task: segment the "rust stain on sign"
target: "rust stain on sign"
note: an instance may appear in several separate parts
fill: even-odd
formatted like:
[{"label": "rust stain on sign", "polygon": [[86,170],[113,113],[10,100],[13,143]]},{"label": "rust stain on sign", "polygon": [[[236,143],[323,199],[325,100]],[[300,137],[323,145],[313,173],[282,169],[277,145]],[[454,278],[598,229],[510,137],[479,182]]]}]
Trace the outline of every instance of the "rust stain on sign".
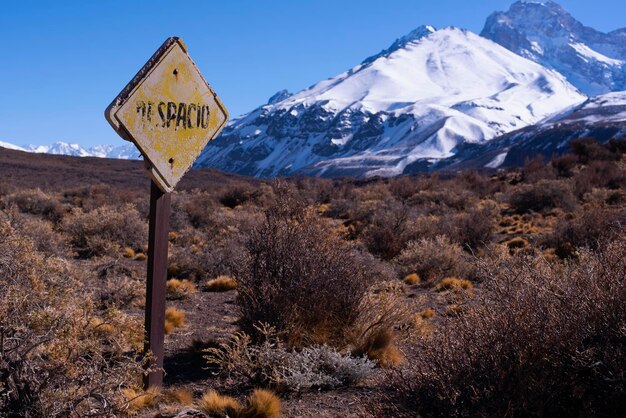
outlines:
[{"label": "rust stain on sign", "polygon": [[178,38],[172,37],[165,42],[107,109],[105,113],[107,119],[121,137],[136,144],[149,164],[150,175],[163,191],[170,192],[194,162],[208,142],[217,136],[228,120],[228,112],[217,96],[205,80],[187,53],[185,44]]}]

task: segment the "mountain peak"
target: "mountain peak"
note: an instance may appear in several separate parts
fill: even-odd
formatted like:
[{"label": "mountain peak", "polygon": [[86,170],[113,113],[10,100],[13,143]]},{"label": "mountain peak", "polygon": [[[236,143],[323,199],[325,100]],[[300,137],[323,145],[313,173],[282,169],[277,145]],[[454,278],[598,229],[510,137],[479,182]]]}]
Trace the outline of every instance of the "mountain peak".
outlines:
[{"label": "mountain peak", "polygon": [[399,174],[414,164],[426,164],[455,154],[458,146],[464,143],[483,143],[501,134],[538,122],[562,109],[579,103],[586,99],[560,75],[513,53],[469,31],[452,27],[435,31],[433,27],[421,27],[398,39],[389,48],[350,70],[316,84],[272,105],[264,105],[235,120],[225,128],[219,137],[209,143],[196,163],[197,167],[212,167],[244,174],[269,177],[298,173],[302,174],[367,176]]},{"label": "mountain peak", "polygon": [[584,93],[592,96],[626,89],[626,31],[619,29],[607,34],[585,26],[560,5],[553,1],[542,2],[524,0],[513,3],[507,12],[496,12],[488,17],[481,35],[501,45],[515,53],[559,72]]},{"label": "mountain peak", "polygon": [[381,57],[389,55],[395,51],[403,48],[408,44],[419,40],[437,31],[436,27],[429,25],[423,25],[413,30],[409,33],[397,39],[392,43],[390,47],[386,49],[375,55],[369,57],[363,61],[363,64],[367,64],[372,62]]}]

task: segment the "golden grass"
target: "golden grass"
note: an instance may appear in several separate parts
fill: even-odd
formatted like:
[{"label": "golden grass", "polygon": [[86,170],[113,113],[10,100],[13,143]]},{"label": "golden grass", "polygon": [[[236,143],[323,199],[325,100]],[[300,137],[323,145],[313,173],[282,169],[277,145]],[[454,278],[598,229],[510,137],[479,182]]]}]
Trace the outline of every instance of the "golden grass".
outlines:
[{"label": "golden grass", "polygon": [[171,307],[166,309],[165,329],[165,333],[169,334],[175,329],[183,326],[185,322],[185,314],[184,312],[173,307]]},{"label": "golden grass", "polygon": [[404,283],[406,283],[408,285],[416,285],[420,283],[422,281],[421,280],[420,276],[416,273],[412,273],[404,277]]},{"label": "golden grass", "polygon": [[187,297],[197,291],[195,284],[188,280],[180,280],[175,278],[167,281],[167,295],[173,298],[180,299]]},{"label": "golden grass", "polygon": [[152,407],[157,405],[161,392],[161,388],[153,387],[144,392],[139,392],[131,388],[124,389],[122,393],[127,402],[127,411],[129,414],[133,414],[140,410]]},{"label": "golden grass", "polygon": [[182,389],[171,389],[166,393],[165,398],[167,402],[173,403],[186,406],[192,405],[194,401],[194,396],[192,392],[188,390]]},{"label": "golden grass", "polygon": [[510,250],[517,249],[525,248],[529,246],[529,242],[525,239],[521,237],[517,237],[512,239],[506,243],[507,246]]},{"label": "golden grass", "polygon": [[211,390],[203,395],[203,396],[198,402],[197,407],[203,412],[211,416],[218,415],[222,415],[226,414],[231,417],[240,417],[243,410],[243,408],[240,403],[233,397],[221,395],[214,390]]},{"label": "golden grass", "polygon": [[431,308],[427,308],[422,311],[418,313],[418,316],[423,319],[426,320],[436,316],[436,312]]},{"label": "golden grass", "polygon": [[264,389],[255,389],[247,398],[248,405],[241,415],[242,418],[280,418],[281,414],[281,399],[271,391]]},{"label": "golden grass", "polygon": [[147,260],[147,255],[143,253],[138,253],[135,257],[134,259],[138,261],[143,261]]},{"label": "golden grass", "polygon": [[388,329],[381,329],[369,335],[363,345],[362,349],[358,350],[357,354],[364,351],[369,359],[377,361],[380,367],[390,367],[399,365],[404,361],[404,357],[398,348],[394,344],[394,335],[392,331]]},{"label": "golden grass", "polygon": [[447,277],[442,280],[436,287],[436,291],[454,290],[458,289],[467,290],[472,290],[473,286],[472,282],[468,280],[455,278],[456,277]]},{"label": "golden grass", "polygon": [[451,304],[446,307],[445,314],[448,316],[455,316],[460,315],[463,311],[463,309],[461,305],[455,304]]},{"label": "golden grass", "polygon": [[233,290],[237,288],[237,283],[235,279],[229,276],[223,275],[211,280],[207,281],[206,286],[207,290],[213,292],[223,292]]}]

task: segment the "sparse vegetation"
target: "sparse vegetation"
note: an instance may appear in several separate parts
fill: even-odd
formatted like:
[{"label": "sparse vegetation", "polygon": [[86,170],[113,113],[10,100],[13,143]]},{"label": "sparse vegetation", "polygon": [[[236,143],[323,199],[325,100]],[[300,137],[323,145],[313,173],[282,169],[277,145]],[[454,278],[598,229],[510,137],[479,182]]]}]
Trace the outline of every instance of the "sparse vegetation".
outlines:
[{"label": "sparse vegetation", "polygon": [[[625,243],[626,167],[623,140],[603,145],[587,140],[574,144],[575,153],[546,161],[531,158],[522,169],[404,176],[395,179],[331,180],[309,178],[262,181],[199,171],[190,171],[173,197],[169,251],[165,387],[161,393],[141,390],[148,201],[147,182],[139,164],[115,161],[90,161],[87,176],[75,176],[39,164],[26,175],[7,173],[0,185],[0,416],[139,416],[174,416],[184,409],[221,417],[276,417],[280,415],[359,416],[621,416],[625,416]],[[202,394],[198,387],[215,389]]]},{"label": "sparse vegetation", "polygon": [[215,292],[221,292],[233,290],[237,289],[237,281],[233,278],[229,276],[220,276],[216,278],[207,281],[206,288],[208,291]]}]

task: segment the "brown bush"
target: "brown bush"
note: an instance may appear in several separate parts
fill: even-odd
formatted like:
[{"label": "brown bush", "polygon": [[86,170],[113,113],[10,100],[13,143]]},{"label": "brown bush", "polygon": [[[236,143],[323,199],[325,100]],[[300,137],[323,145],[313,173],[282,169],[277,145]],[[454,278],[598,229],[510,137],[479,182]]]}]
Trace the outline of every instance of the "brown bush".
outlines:
[{"label": "brown bush", "polygon": [[533,184],[527,184],[519,185],[513,190],[508,199],[509,203],[514,211],[518,213],[525,213],[531,210],[536,212],[540,212],[556,208],[560,208],[567,211],[572,210],[575,206],[575,200],[570,189],[567,184],[561,181],[549,180],[542,180]]},{"label": "brown bush", "polygon": [[452,231],[448,233],[449,237],[459,243],[465,249],[472,252],[489,244],[492,240],[494,224],[494,219],[496,211],[493,205],[487,205],[482,207],[470,209],[455,217],[452,224]]},{"label": "brown bush", "polygon": [[592,161],[618,161],[621,157],[621,152],[619,152],[619,147],[613,147],[613,149],[597,142],[594,138],[581,138],[573,141],[570,144],[573,153],[581,163],[586,164]]},{"label": "brown bush", "polygon": [[599,253],[584,252],[578,261],[568,263],[563,266],[550,263],[540,258],[518,257],[496,261],[485,261],[481,266],[483,288],[481,298],[467,304],[460,314],[447,319],[429,339],[420,339],[414,348],[416,355],[407,372],[397,376],[392,383],[397,395],[396,406],[401,405],[412,414],[435,416],[622,416],[626,411],[626,344],[626,260],[623,256],[626,249],[624,242],[613,242]]},{"label": "brown bush", "polygon": [[31,190],[20,191],[8,196],[8,201],[15,204],[21,212],[41,216],[50,221],[57,223],[61,221],[66,211],[59,201],[55,198],[43,192],[39,189]]},{"label": "brown bush", "polygon": [[223,194],[219,199],[219,200],[223,205],[232,209],[238,206],[242,205],[252,199],[255,195],[254,191],[244,186],[238,186],[230,189]]},{"label": "brown bush", "polygon": [[398,255],[403,248],[410,237],[407,225],[410,217],[408,207],[404,205],[390,203],[377,211],[372,220],[369,226],[365,231],[363,238],[368,248],[371,253],[380,256],[383,260],[388,260]]},{"label": "brown bush", "polygon": [[544,243],[556,249],[556,254],[563,258],[573,256],[578,248],[587,248],[595,250],[602,248],[610,241],[618,237],[623,226],[626,221],[626,216],[617,212],[595,207],[585,209],[580,213],[565,217],[560,218],[554,228],[554,231],[547,238]]},{"label": "brown bush", "polygon": [[74,275],[68,264],[57,258],[44,256],[35,249],[31,241],[17,235],[14,229],[3,221],[0,225],[0,415],[10,417],[114,416],[120,413],[122,406],[120,388],[138,380],[142,371],[140,365],[133,360],[143,340],[143,333],[139,322],[119,312],[98,312],[92,302],[95,298]]},{"label": "brown bush", "polygon": [[89,258],[95,256],[117,253],[121,247],[130,247],[134,249],[140,249],[144,247],[147,240],[147,226],[133,205],[127,205],[122,207],[108,206],[99,207],[90,212],[85,212],[81,209],[76,209],[63,220],[62,230],[68,234],[72,244],[81,257]]},{"label": "brown bush", "polygon": [[436,281],[448,276],[459,276],[466,277],[468,272],[468,268],[466,258],[461,247],[457,244],[451,242],[446,236],[439,236],[434,238],[425,238],[418,241],[409,242],[407,246],[394,261],[399,267],[401,271],[405,274],[417,272],[421,278],[429,282]]},{"label": "brown bush", "polygon": [[280,188],[277,204],[265,210],[265,220],[252,234],[247,244],[247,253],[244,261],[236,275],[238,286],[238,302],[242,315],[241,324],[246,333],[255,336],[257,331],[254,325],[260,322],[274,326],[291,345],[299,346],[314,343],[331,343],[344,339],[344,333],[358,317],[360,304],[373,278],[367,273],[367,263],[350,245],[338,237],[318,218],[313,210],[307,208],[286,189]]},{"label": "brown bush", "polygon": [[616,190],[626,188],[626,174],[623,169],[616,163],[612,161],[593,161],[578,173],[574,178],[574,191],[577,197],[582,198],[595,187],[607,188]]}]

